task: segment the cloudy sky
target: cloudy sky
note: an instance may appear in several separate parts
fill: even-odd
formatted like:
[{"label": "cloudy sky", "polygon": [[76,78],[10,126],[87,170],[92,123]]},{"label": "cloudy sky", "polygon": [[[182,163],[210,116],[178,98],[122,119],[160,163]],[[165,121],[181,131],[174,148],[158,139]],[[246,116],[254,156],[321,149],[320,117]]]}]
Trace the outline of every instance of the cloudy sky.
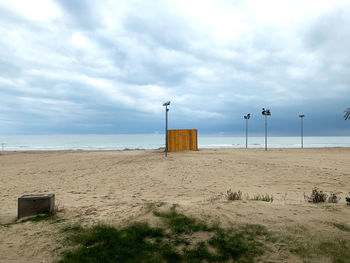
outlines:
[{"label": "cloudy sky", "polygon": [[269,119],[269,128],[272,135],[299,135],[299,113],[305,113],[305,135],[350,135],[350,122],[343,119],[344,110],[350,106],[350,1],[295,0],[291,1],[269,0],[242,1],[238,0],[207,1],[179,0],[170,1],[160,0],[145,1],[129,0],[84,1],[80,0],[0,0],[0,135],[25,134],[89,134],[162,133],[164,128],[164,101],[170,100],[169,128],[198,128],[200,133],[244,135],[244,115],[251,112],[250,129],[252,134],[261,135],[264,131],[264,121],[261,111],[262,107],[271,108],[272,115]]}]

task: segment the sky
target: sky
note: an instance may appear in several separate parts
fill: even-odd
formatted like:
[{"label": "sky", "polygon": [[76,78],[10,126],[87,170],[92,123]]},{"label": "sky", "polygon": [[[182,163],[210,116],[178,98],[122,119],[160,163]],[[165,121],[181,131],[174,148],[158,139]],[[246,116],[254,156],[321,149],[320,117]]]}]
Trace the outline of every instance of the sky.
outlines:
[{"label": "sky", "polygon": [[262,107],[270,109],[271,115],[268,119],[269,134],[276,136],[298,136],[300,132],[299,114],[304,114],[304,134],[311,136],[335,136],[350,135],[350,121],[344,121],[344,110],[350,107],[350,1],[296,0],[291,1],[269,0],[221,0],[215,1],[173,0],[155,0],[149,1],[127,0],[83,1],[79,0],[0,0],[0,135],[63,134],[135,134],[164,133],[165,110],[162,104],[170,99],[169,129],[195,128],[202,134],[245,135],[245,115],[250,112],[249,129],[251,135],[264,135],[264,117],[261,113]]}]

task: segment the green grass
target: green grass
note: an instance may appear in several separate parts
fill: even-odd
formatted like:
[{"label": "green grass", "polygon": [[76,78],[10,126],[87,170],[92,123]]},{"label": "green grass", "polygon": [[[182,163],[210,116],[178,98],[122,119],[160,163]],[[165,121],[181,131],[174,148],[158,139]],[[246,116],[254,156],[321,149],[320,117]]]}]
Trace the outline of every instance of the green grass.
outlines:
[{"label": "green grass", "polygon": [[166,204],[163,202],[149,202],[151,203],[147,203],[146,206],[146,213],[149,213],[153,211],[157,208],[164,206]]},{"label": "green grass", "polygon": [[329,260],[329,262],[336,263],[350,262],[350,241],[345,239],[341,236],[337,235],[318,235],[316,236],[306,230],[303,234],[291,233],[283,236],[279,242],[287,245],[290,253],[297,255],[301,258],[303,262],[325,262],[325,258]]},{"label": "green grass", "polygon": [[55,215],[36,215],[38,216],[30,217],[29,217],[25,219],[17,221],[17,222],[5,224],[1,224],[0,226],[5,227],[9,227],[16,224],[20,224],[28,222],[36,223],[45,221],[49,223],[49,224],[53,224],[63,222],[66,220],[64,219],[59,218]]},{"label": "green grass", "polygon": [[186,216],[177,212],[176,210],[176,206],[174,204],[170,209],[170,210],[171,211],[162,213],[157,211],[154,211],[154,215],[163,219],[163,221],[170,229],[174,234],[183,234],[181,233],[189,234],[194,232],[203,231],[212,231],[213,229],[208,227],[205,223],[198,220],[198,219]]},{"label": "green grass", "polygon": [[349,242],[343,239],[333,239],[335,240],[325,241],[321,242],[318,246],[319,253],[330,258],[332,263],[345,263],[350,261],[350,246]]},{"label": "green grass", "polygon": [[[163,227],[152,227],[147,223],[136,223],[120,229],[114,227],[103,225],[96,226],[89,228],[82,228],[77,226],[67,227],[61,231],[68,233],[70,242],[73,248],[65,253],[60,263],[87,262],[91,263],[98,262],[186,262],[225,262],[229,261],[240,262],[252,262],[264,253],[265,243],[269,234],[263,226],[257,225],[244,225],[240,227],[232,228],[222,228],[217,225],[209,225],[195,218],[189,217],[176,211],[176,206],[174,206],[167,212],[154,212],[155,216],[161,219]],[[197,239],[201,234],[205,234],[203,239]]]},{"label": "green grass", "polygon": [[344,224],[338,223],[331,223],[332,225],[340,230],[347,232],[350,232],[350,227]]},{"label": "green grass", "polygon": [[78,224],[74,224],[72,225],[68,225],[62,228],[61,231],[63,233],[77,233],[83,231],[83,228]]},{"label": "green grass", "polygon": [[255,194],[251,200],[257,201],[261,201],[270,202],[272,203],[274,199],[272,195],[266,194],[265,195],[257,194],[256,196]]},{"label": "green grass", "polygon": [[342,209],[338,206],[331,204],[328,204],[324,205],[319,206],[329,212],[340,212],[341,210]]},{"label": "green grass", "polygon": [[173,252],[167,242],[162,242],[161,237],[164,237],[164,233],[162,229],[152,228],[147,224],[135,224],[121,230],[107,226],[96,226],[92,228],[80,230],[76,233],[72,235],[72,241],[76,244],[80,244],[81,246],[73,251],[67,252],[64,258],[59,262],[140,262],[146,259],[146,262],[162,262],[162,258],[172,258],[177,256]]},{"label": "green grass", "polygon": [[56,215],[37,215],[39,216],[32,217],[19,221],[19,223],[31,222],[35,223],[45,221],[49,222],[50,224],[63,222],[66,220],[58,218]]}]

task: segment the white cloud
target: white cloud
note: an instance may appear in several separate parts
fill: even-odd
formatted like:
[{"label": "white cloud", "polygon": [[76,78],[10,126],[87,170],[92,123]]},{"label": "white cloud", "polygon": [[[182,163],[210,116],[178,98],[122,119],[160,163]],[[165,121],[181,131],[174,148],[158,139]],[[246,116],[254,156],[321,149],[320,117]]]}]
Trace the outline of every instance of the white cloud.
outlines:
[{"label": "white cloud", "polygon": [[13,0],[9,1],[2,1],[1,5],[23,17],[30,20],[44,22],[52,21],[61,17],[61,11],[53,1],[47,0],[32,0],[28,1],[24,0]]},{"label": "white cloud", "polygon": [[80,33],[75,33],[71,36],[70,40],[71,44],[79,48],[92,48],[92,44],[87,37],[84,36]]}]

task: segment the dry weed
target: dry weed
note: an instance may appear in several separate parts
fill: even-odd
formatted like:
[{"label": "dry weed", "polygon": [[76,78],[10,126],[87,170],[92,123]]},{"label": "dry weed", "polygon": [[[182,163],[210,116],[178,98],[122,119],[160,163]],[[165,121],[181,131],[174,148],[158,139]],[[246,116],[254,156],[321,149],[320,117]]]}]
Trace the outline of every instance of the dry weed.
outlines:
[{"label": "dry weed", "polygon": [[225,196],[227,200],[233,201],[236,200],[242,200],[242,192],[240,190],[237,192],[232,192],[232,190],[230,189],[228,190],[227,191],[226,196]]},{"label": "dry weed", "polygon": [[304,192],[304,197],[305,201],[312,203],[315,203],[326,202],[327,198],[327,194],[320,190],[316,187],[314,187],[310,196],[305,195],[305,193]]},{"label": "dry weed", "polygon": [[223,199],[224,198],[224,194],[222,193],[220,193],[220,194],[209,197],[208,201],[212,202]]},{"label": "dry weed", "polygon": [[59,212],[63,212],[64,211],[64,207],[61,203],[57,202],[59,203],[56,203],[54,207],[53,214],[55,214]]},{"label": "dry weed", "polygon": [[[350,197],[346,197],[346,199],[345,197],[347,205],[350,205]],[[350,195],[350,192],[349,193]]]},{"label": "dry weed", "polygon": [[340,193],[331,192],[329,197],[328,199],[328,203],[338,203],[338,201],[342,198],[338,196],[339,194]]}]

